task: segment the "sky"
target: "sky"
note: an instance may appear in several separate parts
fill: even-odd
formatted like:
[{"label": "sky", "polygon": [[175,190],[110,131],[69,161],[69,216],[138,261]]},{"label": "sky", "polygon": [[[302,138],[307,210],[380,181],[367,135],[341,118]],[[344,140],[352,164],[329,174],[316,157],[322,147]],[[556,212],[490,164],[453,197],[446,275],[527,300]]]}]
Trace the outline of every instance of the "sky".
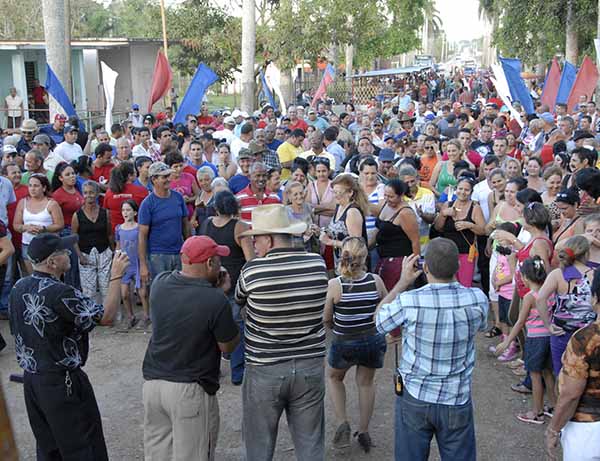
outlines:
[{"label": "sky", "polygon": [[470,40],[483,36],[487,27],[485,22],[480,19],[478,10],[479,0],[436,0],[436,6],[443,23],[443,27],[450,42],[454,42],[462,40]]}]

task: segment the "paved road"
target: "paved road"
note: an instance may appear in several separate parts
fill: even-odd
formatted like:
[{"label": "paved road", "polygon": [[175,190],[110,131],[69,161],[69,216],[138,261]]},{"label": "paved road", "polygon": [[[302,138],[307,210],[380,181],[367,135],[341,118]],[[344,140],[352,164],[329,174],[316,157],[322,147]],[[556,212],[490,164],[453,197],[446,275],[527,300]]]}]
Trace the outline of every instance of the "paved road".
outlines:
[{"label": "paved road", "polygon": [[[90,357],[86,369],[94,386],[102,417],[109,453],[111,460],[124,461],[143,459],[142,435],[143,431],[143,420],[141,364],[149,336],[139,331],[124,333],[115,328],[99,328],[92,334]],[[507,367],[499,363],[484,351],[491,341],[481,337],[478,341],[478,360],[474,375],[474,394],[478,456],[480,460],[540,461],[543,457],[543,426],[526,425],[517,421],[513,414],[528,407],[529,401],[521,395],[513,393],[508,387],[517,380]],[[351,461],[372,459],[385,460],[393,459],[394,396],[392,385],[393,353],[388,351],[385,368],[378,373],[376,405],[370,431],[375,446],[369,455],[363,453],[355,441],[347,450],[337,451],[330,448],[335,426],[332,407],[328,399],[326,405],[327,432],[326,436],[327,450],[326,459]],[[9,373],[19,371],[14,356],[13,342],[0,355],[0,378],[7,397],[13,425],[22,460],[35,460],[35,443],[28,423],[20,384],[7,382]],[[221,424],[216,460],[237,461],[242,458],[240,423],[241,405],[240,388],[232,386],[228,378],[224,378],[218,395],[220,404]],[[275,460],[293,460],[293,448],[285,422],[282,420]],[[356,388],[352,381],[353,373],[346,377],[351,424],[354,428],[358,419]],[[5,338],[9,337],[7,322],[0,322],[0,330]],[[433,448],[430,459],[439,459],[437,449]],[[227,364],[223,361],[223,370],[228,377]]]}]

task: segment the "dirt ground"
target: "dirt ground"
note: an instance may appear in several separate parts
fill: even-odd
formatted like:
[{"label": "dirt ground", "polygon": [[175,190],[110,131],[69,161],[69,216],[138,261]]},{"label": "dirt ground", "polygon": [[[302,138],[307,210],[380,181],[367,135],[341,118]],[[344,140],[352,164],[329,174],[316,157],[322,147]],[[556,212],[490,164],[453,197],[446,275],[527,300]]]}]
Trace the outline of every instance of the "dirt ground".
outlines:
[{"label": "dirt ground", "polygon": [[[94,387],[102,418],[110,459],[117,461],[143,460],[143,420],[141,364],[150,335],[140,331],[123,332],[116,328],[97,328],[92,335],[89,360],[85,368]],[[518,380],[507,367],[485,352],[491,340],[479,337],[477,363],[474,374],[473,392],[478,456],[480,460],[543,460],[543,434],[545,426],[528,425],[518,421],[513,415],[530,407],[528,397],[512,392],[509,385]],[[386,460],[394,459],[394,407],[395,397],[392,386],[393,350],[388,348],[385,368],[376,375],[377,389],[376,404],[370,431],[375,446],[369,454],[362,452],[355,440],[349,449],[337,451],[330,447],[336,426],[331,403],[326,395],[326,459],[347,461],[373,459]],[[0,331],[10,344],[0,355],[0,378],[7,399],[13,426],[22,460],[35,460],[35,442],[28,422],[23,398],[22,385],[9,382],[9,374],[20,372],[14,353],[14,344],[8,333],[8,322],[1,321]],[[230,384],[228,364],[223,360],[222,369],[225,375],[218,393],[221,421],[216,460],[243,460],[241,440],[241,388]],[[287,460],[293,459],[293,446],[283,417],[274,460]],[[350,423],[354,429],[358,420],[357,394],[352,373],[346,377]],[[433,447],[430,459],[440,459],[437,449]]]}]

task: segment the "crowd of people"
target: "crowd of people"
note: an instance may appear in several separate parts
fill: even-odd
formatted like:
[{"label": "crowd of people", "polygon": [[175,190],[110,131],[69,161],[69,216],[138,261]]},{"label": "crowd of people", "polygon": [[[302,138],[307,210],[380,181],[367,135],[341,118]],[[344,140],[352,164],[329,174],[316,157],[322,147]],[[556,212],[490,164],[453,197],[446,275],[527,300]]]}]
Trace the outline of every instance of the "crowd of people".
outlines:
[{"label": "crowd of people", "polygon": [[[2,176],[0,180],[0,276],[4,279],[0,315],[11,322],[19,364],[25,370],[25,399],[39,453],[58,459],[107,459],[101,421],[89,381],[81,369],[88,355],[87,334],[97,324],[112,324],[120,314],[125,329],[141,328],[152,333],[144,361],[144,448],[147,459],[213,459],[218,433],[218,390],[221,355],[230,360],[231,383],[242,386],[242,433],[247,460],[268,460],[273,458],[279,419],[285,409],[298,460],[325,458],[325,383],[335,411],[334,448],[349,447],[352,433],[344,380],[349,369],[355,366],[360,418],[355,424],[358,444],[367,453],[373,445],[369,424],[374,408],[376,371],[381,368],[388,344],[403,343],[396,374],[396,460],[426,459],[434,434],[443,459],[475,459],[475,436],[471,390],[477,332],[497,340],[488,350],[523,380],[510,388],[532,396],[531,407],[515,416],[524,423],[547,425],[546,450],[554,457],[560,433],[565,459],[596,459],[600,454],[600,323],[597,316],[600,299],[600,171],[598,165],[600,107],[582,98],[570,115],[562,103],[550,108],[536,101],[536,113],[510,113],[491,90],[486,100],[466,100],[473,80],[461,82],[457,90],[414,99],[410,88],[400,89],[397,97],[358,109],[351,103],[336,108],[328,101],[290,107],[284,115],[265,103],[256,113],[222,110],[187,115],[185,124],[172,125],[170,112],[143,115],[134,103],[129,118],[110,127],[94,126],[87,132],[82,122],[56,114],[51,125],[39,127],[34,120],[22,120],[20,130],[2,140]],[[85,441],[55,435],[51,428],[67,424],[79,427]],[[88,396],[86,404],[63,411],[73,392]],[[66,388],[65,394],[55,395],[60,380]]]}]

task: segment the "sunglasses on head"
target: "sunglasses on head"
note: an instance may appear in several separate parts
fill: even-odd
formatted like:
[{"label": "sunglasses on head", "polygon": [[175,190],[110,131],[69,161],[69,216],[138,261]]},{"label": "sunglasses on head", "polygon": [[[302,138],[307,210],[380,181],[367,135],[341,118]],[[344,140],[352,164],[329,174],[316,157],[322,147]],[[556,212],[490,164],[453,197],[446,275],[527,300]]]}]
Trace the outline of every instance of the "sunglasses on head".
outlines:
[{"label": "sunglasses on head", "polygon": [[325,165],[328,169],[330,167],[330,163],[329,159],[325,158],[316,158],[312,160],[312,162],[315,166],[319,164]]}]

